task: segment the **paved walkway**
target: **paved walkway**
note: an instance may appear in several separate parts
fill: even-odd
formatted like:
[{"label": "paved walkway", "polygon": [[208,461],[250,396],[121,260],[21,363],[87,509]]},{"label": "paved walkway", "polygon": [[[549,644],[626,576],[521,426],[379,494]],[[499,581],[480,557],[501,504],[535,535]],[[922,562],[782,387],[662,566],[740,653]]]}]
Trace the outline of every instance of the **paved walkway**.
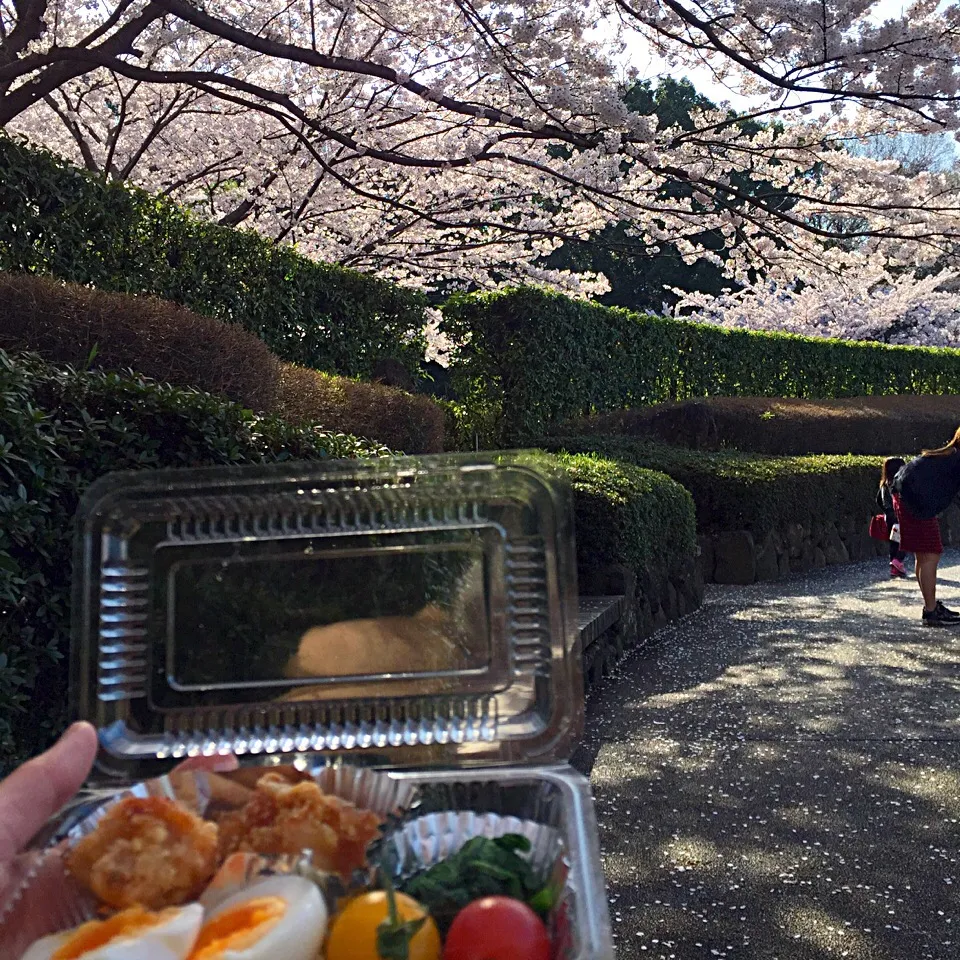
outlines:
[{"label": "paved walkway", "polygon": [[[592,704],[587,738],[576,763],[592,775],[619,958],[806,960],[846,957],[874,960],[958,960],[960,952],[960,626],[954,631],[921,629],[916,582],[888,582],[884,562],[831,568],[803,578],[745,588],[710,588],[704,608],[666,632],[656,650],[629,659]],[[960,553],[945,556],[941,595],[960,607]]]}]

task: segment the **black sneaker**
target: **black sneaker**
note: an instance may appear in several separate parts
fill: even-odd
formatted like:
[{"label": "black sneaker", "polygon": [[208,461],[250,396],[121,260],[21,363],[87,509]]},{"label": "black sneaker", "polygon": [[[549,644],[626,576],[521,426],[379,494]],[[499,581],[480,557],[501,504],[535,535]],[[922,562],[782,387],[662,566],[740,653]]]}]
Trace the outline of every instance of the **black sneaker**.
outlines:
[{"label": "black sneaker", "polygon": [[922,625],[926,627],[943,627],[960,626],[960,618],[944,611],[947,609],[942,607],[939,603],[938,606],[932,611],[923,610],[922,617]]},{"label": "black sneaker", "polygon": [[939,600],[937,603],[937,611],[941,614],[952,619],[960,620],[960,612],[955,611],[948,608]]}]

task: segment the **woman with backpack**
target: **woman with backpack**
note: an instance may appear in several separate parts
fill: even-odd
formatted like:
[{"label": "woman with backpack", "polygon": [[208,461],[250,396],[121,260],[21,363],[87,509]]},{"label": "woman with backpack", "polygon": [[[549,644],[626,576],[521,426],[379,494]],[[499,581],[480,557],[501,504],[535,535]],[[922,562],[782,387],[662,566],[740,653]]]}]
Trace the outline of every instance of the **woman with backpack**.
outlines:
[{"label": "woman with backpack", "polygon": [[925,451],[900,469],[893,481],[893,503],[900,530],[900,550],[915,554],[915,572],[924,601],[922,626],[941,627],[960,625],[960,614],[947,608],[936,597],[937,568],[943,549],[937,516],[947,508],[960,492],[960,427],[950,442],[941,448]]}]

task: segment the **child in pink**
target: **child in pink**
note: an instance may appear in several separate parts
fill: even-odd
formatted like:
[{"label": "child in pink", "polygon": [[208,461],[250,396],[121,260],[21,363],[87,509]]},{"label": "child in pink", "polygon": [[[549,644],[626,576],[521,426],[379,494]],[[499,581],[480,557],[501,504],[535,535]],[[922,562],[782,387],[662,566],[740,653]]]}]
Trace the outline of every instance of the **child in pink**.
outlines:
[{"label": "child in pink", "polygon": [[[905,462],[902,458],[892,457],[885,460],[883,464],[879,489],[877,495],[877,504],[886,516],[888,530],[891,531],[898,522],[893,499],[892,482],[898,471],[904,466]],[[904,563],[906,553],[901,550],[900,542],[891,539],[889,544],[890,556],[890,577],[896,579],[904,579],[908,576]]]}]

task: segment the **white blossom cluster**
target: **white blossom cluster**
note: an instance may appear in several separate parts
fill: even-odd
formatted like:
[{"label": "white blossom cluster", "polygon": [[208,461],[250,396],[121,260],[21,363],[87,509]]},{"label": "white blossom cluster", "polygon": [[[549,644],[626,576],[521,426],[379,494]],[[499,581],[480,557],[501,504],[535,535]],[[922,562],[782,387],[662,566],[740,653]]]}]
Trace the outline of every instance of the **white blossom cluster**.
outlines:
[{"label": "white blossom cluster", "polygon": [[[47,0],[35,4],[0,0],[0,124],[93,169],[165,194],[224,224],[245,226],[317,258],[367,270],[410,284],[491,287],[517,281],[543,282],[584,297],[607,289],[605,277],[544,269],[544,258],[567,240],[586,238],[610,223],[630,222],[638,246],[653,254],[670,242],[688,262],[715,257],[697,242],[706,231],[719,231],[732,242],[722,266],[734,281],[749,284],[759,272],[781,285],[905,268],[950,259],[960,223],[956,181],[947,173],[906,174],[895,162],[853,155],[844,146],[889,132],[958,129],[960,5],[920,0],[892,19],[877,20],[878,0],[697,0],[335,0]],[[706,62],[733,89],[759,97],[751,129],[723,108],[696,111],[693,129],[658,128],[655,119],[628,112],[621,97],[627,76],[617,67],[629,35],[638,34],[680,71]]]},{"label": "white blossom cluster", "polygon": [[425,355],[425,361],[434,362],[445,368],[449,366],[454,352],[457,345],[441,327],[442,321],[442,313],[433,307],[426,310],[427,318],[423,333],[426,344]]},{"label": "white blossom cluster", "polygon": [[696,294],[684,294],[676,311],[679,316],[724,327],[791,333],[805,336],[919,346],[960,348],[960,299],[955,291],[942,289],[956,282],[956,274],[933,275],[919,280],[908,274],[895,279],[866,272],[850,277],[821,276],[802,286],[758,285],[715,298]]}]

